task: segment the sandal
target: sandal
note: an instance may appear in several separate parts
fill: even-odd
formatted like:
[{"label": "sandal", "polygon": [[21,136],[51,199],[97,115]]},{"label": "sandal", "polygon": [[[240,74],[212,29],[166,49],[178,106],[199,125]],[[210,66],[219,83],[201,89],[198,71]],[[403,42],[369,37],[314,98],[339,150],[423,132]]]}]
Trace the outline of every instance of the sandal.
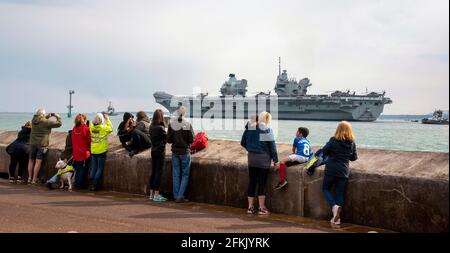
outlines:
[{"label": "sandal", "polygon": [[13,177],[9,177],[9,183],[14,183],[15,182],[15,178]]},{"label": "sandal", "polygon": [[269,215],[270,213],[268,209],[266,208],[259,208],[258,210],[258,214],[261,215]]},{"label": "sandal", "polygon": [[25,183],[24,179],[21,177],[19,175],[16,181],[17,183],[21,184]]},{"label": "sandal", "polygon": [[253,207],[249,207],[247,211],[247,214],[255,214],[256,212],[255,208],[252,206]]}]

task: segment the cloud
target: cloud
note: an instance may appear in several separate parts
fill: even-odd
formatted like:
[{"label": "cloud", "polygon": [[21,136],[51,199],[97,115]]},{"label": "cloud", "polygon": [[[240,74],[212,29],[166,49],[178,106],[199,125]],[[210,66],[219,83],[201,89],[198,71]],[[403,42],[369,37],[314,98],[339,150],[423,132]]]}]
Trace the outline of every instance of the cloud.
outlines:
[{"label": "cloud", "polygon": [[[386,91],[395,103],[386,107],[385,113],[423,113],[438,108],[448,109],[448,69],[448,1],[439,1],[234,1],[18,1],[0,1],[0,90],[20,95],[19,87],[10,83],[37,83],[50,94],[65,97],[68,89],[75,89],[81,103],[99,107],[113,97],[121,107],[138,110],[144,107],[153,109],[159,106],[153,101],[152,92],[162,90],[176,94],[190,94],[194,85],[211,94],[217,92],[229,73],[236,73],[238,78],[248,79],[250,92],[273,90],[278,66],[278,56],[282,56],[282,66],[298,79],[308,75],[313,84],[309,93],[323,93],[338,89]],[[31,96],[29,102],[21,105],[14,101],[7,103],[0,101],[0,109],[11,110],[35,110],[31,105],[39,103]],[[61,111],[65,110],[65,103],[53,105]]]}]

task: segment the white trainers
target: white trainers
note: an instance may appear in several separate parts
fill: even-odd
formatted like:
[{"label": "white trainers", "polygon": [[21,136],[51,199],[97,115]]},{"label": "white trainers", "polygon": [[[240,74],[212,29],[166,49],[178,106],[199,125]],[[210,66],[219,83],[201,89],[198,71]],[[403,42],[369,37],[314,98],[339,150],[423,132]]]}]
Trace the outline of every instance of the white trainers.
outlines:
[{"label": "white trainers", "polygon": [[330,221],[331,224],[334,225],[340,225],[341,224],[341,220],[339,219],[336,221],[335,222],[333,217]]},{"label": "white trainers", "polygon": [[340,224],[340,217],[341,207],[337,205],[334,205],[332,208],[333,218],[331,220],[332,223],[336,224]]}]

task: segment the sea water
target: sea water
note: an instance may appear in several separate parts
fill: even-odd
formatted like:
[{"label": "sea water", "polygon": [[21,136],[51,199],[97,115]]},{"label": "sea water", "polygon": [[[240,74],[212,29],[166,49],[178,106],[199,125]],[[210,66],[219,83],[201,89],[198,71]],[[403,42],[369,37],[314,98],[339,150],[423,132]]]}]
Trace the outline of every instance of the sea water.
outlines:
[{"label": "sea water", "polygon": [[[389,120],[378,120],[374,122],[351,122],[357,139],[356,143],[359,147],[375,149],[419,151],[426,151],[449,152],[449,125],[428,125],[415,122],[406,121],[402,119],[391,119]],[[275,131],[277,143],[292,143],[298,127],[307,127],[310,131],[308,138],[311,142],[313,146],[321,146],[325,144],[334,133],[338,122],[334,121],[310,121],[298,120],[296,121],[286,120],[273,121],[272,125]],[[193,124],[195,132],[205,131],[210,139],[235,140],[240,140],[243,132],[243,125],[242,121],[235,121],[232,119],[225,119],[222,125],[234,125],[234,129],[226,130],[216,126],[214,130],[205,121],[198,123],[198,121]],[[0,113],[0,130],[19,130],[24,123],[32,119],[32,113]],[[63,126],[54,131],[67,131],[73,127],[73,118],[68,118],[63,114]],[[122,119],[122,114],[110,117],[116,134],[117,128]],[[88,118],[92,120],[95,114],[87,114]]]}]

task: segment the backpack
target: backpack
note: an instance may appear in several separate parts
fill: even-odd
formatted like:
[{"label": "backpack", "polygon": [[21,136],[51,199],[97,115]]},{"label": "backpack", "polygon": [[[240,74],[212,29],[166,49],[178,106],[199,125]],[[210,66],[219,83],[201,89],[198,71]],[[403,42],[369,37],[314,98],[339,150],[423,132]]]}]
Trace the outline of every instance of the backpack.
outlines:
[{"label": "backpack", "polygon": [[206,148],[208,144],[208,137],[205,132],[199,132],[194,138],[194,140],[191,146],[191,153],[195,153],[202,150]]}]

